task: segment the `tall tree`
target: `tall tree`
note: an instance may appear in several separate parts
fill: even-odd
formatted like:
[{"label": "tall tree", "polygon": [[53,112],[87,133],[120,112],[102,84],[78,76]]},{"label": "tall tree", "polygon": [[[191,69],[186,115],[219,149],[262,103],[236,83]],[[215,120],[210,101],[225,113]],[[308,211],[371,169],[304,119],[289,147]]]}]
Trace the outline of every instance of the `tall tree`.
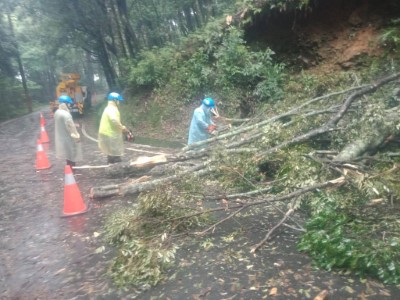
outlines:
[{"label": "tall tree", "polygon": [[[160,47],[169,42],[173,42],[202,26],[211,15],[217,12],[221,13],[224,7],[232,4],[230,0],[178,0],[151,0],[147,1],[133,0],[73,0],[65,1],[43,0],[16,0],[26,17],[17,23],[19,31],[25,32],[21,56],[30,60],[24,66],[29,67],[28,78],[36,83],[47,86],[44,90],[49,91],[57,78],[57,73],[66,69],[66,65],[76,66],[80,69],[74,72],[84,72],[85,66],[80,66],[79,61],[84,65],[91,63],[96,63],[100,64],[107,82],[110,88],[116,88],[119,81],[118,77],[126,74],[127,61],[136,59],[140,50],[156,46]],[[0,40],[0,52],[4,43]],[[77,49],[83,49],[84,53]],[[87,82],[93,80],[88,78]]]},{"label": "tall tree", "polygon": [[25,100],[26,105],[29,113],[33,111],[32,106],[32,101],[31,97],[29,93],[26,76],[19,49],[18,42],[15,35],[13,22],[11,14],[12,12],[11,7],[11,3],[8,3],[8,5],[6,5],[6,12],[8,23],[10,33],[15,50],[15,57],[18,65],[19,73],[21,80],[24,92]]}]

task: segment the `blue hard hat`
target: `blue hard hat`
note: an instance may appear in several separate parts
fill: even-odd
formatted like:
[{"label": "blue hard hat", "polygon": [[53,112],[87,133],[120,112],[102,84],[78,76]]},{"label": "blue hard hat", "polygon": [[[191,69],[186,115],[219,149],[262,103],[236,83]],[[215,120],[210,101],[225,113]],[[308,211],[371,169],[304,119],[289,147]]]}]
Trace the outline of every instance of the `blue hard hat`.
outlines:
[{"label": "blue hard hat", "polygon": [[67,95],[63,95],[58,98],[59,103],[66,103],[73,104],[73,100]]},{"label": "blue hard hat", "polygon": [[211,98],[206,98],[202,100],[202,104],[203,104],[208,107],[213,108],[215,107],[215,104],[213,99]]},{"label": "blue hard hat", "polygon": [[122,101],[124,100],[121,95],[115,92],[110,92],[107,98],[107,99],[111,101],[113,100]]}]

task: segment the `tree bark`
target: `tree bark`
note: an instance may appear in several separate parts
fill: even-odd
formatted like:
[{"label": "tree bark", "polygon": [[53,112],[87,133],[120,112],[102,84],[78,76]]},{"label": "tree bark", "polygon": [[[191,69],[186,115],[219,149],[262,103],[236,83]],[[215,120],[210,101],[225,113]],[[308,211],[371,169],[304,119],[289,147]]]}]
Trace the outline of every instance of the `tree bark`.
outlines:
[{"label": "tree bark", "polygon": [[26,76],[25,73],[19,49],[18,43],[15,36],[13,23],[12,20],[10,11],[7,12],[7,17],[9,25],[9,27],[15,48],[16,59],[17,61],[20,75],[25,97],[25,101],[27,108],[29,114],[33,111],[32,106],[32,101],[27,84]]},{"label": "tree bark", "polygon": [[143,183],[136,183],[138,182],[116,185],[112,185],[100,187],[92,187],[90,191],[90,197],[94,199],[98,199],[112,196],[121,195],[123,196],[128,195],[135,195],[141,192],[152,190],[164,184],[174,182],[185,176],[187,176],[195,174],[199,176],[202,176],[212,171],[209,169],[204,169],[208,166],[205,162],[188,169],[183,172],[163,178],[150,181]]},{"label": "tree bark", "polygon": [[356,140],[345,147],[334,159],[336,161],[351,161],[356,159],[364,155],[369,155],[377,150],[386,140],[390,135],[398,123],[399,121],[399,107],[394,107],[396,108],[386,111],[385,120],[390,124],[383,128],[377,125],[375,131],[366,138]]},{"label": "tree bark", "polygon": [[334,159],[336,161],[351,161],[359,157],[364,155],[368,152],[372,152],[376,150],[386,139],[388,135],[388,132],[378,136],[375,136],[369,140],[357,140],[350,144],[345,147]]},{"label": "tree bark", "polygon": [[110,167],[106,169],[106,174],[110,177],[119,177],[133,175],[140,176],[145,174],[154,167],[158,165],[168,163],[167,157],[164,155],[158,155],[160,156],[151,157],[139,158],[135,161],[127,163],[120,163],[111,165]]}]

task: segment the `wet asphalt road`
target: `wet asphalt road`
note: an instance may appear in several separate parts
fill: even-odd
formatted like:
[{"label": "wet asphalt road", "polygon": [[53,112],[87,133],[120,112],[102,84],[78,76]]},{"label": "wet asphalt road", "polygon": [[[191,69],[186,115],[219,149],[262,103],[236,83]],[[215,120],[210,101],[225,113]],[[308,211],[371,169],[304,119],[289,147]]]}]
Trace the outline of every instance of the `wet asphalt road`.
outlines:
[{"label": "wet asphalt road", "polygon": [[[43,111],[46,122],[45,128],[50,140],[49,144],[44,146],[51,168],[47,170],[37,171],[35,167],[36,153],[36,142],[40,135],[40,116],[38,112],[9,121],[0,124],[0,162],[1,166],[0,185],[0,299],[96,299],[100,297],[106,299],[118,298],[119,292],[110,291],[110,282],[105,274],[110,252],[95,254],[96,248],[103,244],[101,240],[101,228],[104,216],[109,212],[108,207],[121,205],[122,201],[114,201],[103,203],[93,203],[89,200],[88,193],[92,185],[111,182],[96,173],[84,170],[74,176],[84,199],[91,207],[90,211],[79,216],[61,218],[64,202],[64,161],[56,160],[54,149],[54,124],[49,112]],[[82,136],[82,145],[85,153],[84,164],[104,164],[105,158],[98,152],[96,143]]]}]

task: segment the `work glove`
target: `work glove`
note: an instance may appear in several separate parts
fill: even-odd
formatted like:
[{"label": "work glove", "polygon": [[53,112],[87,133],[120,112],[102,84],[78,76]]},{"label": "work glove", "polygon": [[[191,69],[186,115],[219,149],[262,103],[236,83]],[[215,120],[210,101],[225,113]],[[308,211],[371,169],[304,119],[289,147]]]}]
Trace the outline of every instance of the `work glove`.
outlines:
[{"label": "work glove", "polygon": [[216,125],[209,125],[206,129],[209,133],[213,133],[216,129]]}]

